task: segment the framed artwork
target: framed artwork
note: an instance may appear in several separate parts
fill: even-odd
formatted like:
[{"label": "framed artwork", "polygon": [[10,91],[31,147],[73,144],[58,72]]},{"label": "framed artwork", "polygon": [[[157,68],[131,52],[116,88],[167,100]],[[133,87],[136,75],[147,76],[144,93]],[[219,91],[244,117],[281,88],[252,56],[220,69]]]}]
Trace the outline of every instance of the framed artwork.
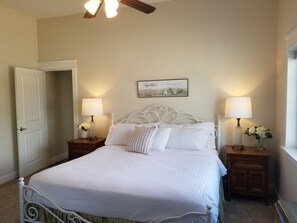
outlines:
[{"label": "framed artwork", "polygon": [[137,89],[138,97],[141,98],[163,97],[188,97],[189,93],[188,92],[188,80],[189,79],[186,78],[182,79],[175,79],[153,80],[145,80],[137,81]]}]

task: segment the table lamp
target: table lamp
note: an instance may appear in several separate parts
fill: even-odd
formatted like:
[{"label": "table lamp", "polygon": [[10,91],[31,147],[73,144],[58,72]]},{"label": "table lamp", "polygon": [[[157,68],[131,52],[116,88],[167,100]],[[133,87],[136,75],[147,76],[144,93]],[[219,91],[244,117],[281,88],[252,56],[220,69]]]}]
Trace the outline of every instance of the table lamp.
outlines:
[{"label": "table lamp", "polygon": [[243,148],[245,147],[242,145],[242,129],[240,125],[240,119],[243,118],[252,118],[251,98],[249,97],[228,97],[226,98],[225,111],[225,117],[228,118],[236,118],[237,120],[237,125],[235,128],[235,142],[234,146],[236,147]]},{"label": "table lamp", "polygon": [[101,98],[86,98],[82,99],[82,115],[87,116],[91,116],[90,129],[90,140],[94,140],[96,139],[95,132],[95,126],[94,115],[99,115],[103,114],[102,102]]}]

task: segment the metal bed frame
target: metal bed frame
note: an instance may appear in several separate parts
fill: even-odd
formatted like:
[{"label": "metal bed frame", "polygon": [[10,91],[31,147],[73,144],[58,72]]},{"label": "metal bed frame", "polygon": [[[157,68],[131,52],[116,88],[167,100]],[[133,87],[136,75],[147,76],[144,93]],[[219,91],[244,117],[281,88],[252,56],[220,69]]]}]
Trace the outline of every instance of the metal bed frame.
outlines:
[{"label": "metal bed frame", "polygon": [[[40,194],[38,190],[24,183],[24,178],[20,177],[18,182],[19,194],[19,203],[20,223],[30,222],[35,223],[46,222],[39,219],[41,218],[39,211],[41,209],[55,219],[55,222],[83,223],[91,223],[90,221],[85,219],[75,212],[73,211],[66,210],[60,207],[50,198],[44,195]],[[166,123],[175,124],[198,123],[203,123],[193,115],[189,113],[179,111],[165,105],[154,105],[142,111],[132,113],[117,123],[160,123],[158,124]],[[212,213],[211,206],[207,205],[205,212],[189,212],[179,216],[174,216],[163,219],[154,223],[196,223],[200,222],[209,223],[213,223],[214,221]],[[220,120],[218,119],[215,131],[216,137],[216,144],[217,148],[220,148]],[[61,218],[51,209],[55,209],[62,213],[67,220]],[[114,114],[111,114],[112,125],[114,122]]]}]

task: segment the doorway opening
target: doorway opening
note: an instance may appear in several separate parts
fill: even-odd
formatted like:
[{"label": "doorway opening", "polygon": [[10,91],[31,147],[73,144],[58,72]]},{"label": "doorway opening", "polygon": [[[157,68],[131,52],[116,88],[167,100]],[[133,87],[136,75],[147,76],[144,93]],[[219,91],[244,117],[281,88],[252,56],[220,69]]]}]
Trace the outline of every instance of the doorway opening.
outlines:
[{"label": "doorway opening", "polygon": [[48,143],[48,164],[53,164],[65,159],[68,157],[68,148],[66,142],[73,138],[74,129],[73,122],[73,108],[72,85],[72,75],[71,71],[53,71],[49,72],[46,72],[45,76],[46,86],[46,105],[47,121]]},{"label": "doorway opening", "polygon": [[48,147],[47,156],[47,164],[50,165],[61,161],[68,157],[68,150],[67,141],[77,137],[76,125],[77,125],[77,84],[76,80],[77,76],[76,60],[65,60],[61,61],[47,61],[39,62],[38,65],[39,69],[45,71],[46,83],[46,96],[47,104],[46,108],[47,116]]}]

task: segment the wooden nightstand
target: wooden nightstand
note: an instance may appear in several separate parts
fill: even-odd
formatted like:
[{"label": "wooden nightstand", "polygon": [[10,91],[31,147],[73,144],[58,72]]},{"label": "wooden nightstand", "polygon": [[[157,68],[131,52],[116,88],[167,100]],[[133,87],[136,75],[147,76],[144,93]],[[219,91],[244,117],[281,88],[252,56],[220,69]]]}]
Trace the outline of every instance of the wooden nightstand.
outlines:
[{"label": "wooden nightstand", "polygon": [[225,150],[227,155],[228,183],[227,192],[227,200],[230,200],[231,194],[236,194],[256,196],[265,197],[265,203],[268,204],[269,202],[269,158],[271,155],[268,151],[264,150],[257,150],[253,148],[246,148],[242,150],[233,149],[232,146],[225,146]]},{"label": "wooden nightstand", "polygon": [[74,139],[67,142],[68,144],[68,156],[69,160],[71,160],[80,157],[89,153],[100,147],[104,146],[105,140],[105,138],[98,138],[94,140],[93,140],[78,138],[79,139]]}]

